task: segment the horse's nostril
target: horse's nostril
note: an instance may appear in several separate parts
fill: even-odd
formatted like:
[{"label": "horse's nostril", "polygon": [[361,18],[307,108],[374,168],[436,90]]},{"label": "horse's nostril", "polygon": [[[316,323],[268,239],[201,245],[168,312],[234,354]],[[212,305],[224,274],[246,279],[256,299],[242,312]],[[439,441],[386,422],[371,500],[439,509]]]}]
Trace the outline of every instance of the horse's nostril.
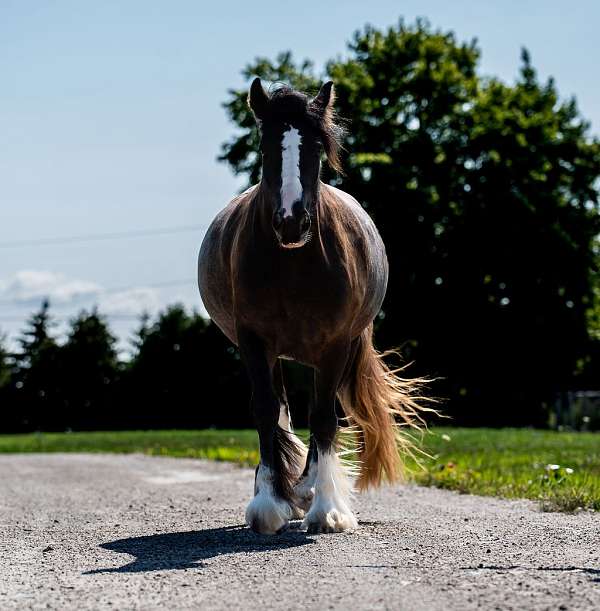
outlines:
[{"label": "horse's nostril", "polygon": [[283,223],[283,216],[281,212],[276,212],[273,217],[273,226],[275,230],[280,230]]}]

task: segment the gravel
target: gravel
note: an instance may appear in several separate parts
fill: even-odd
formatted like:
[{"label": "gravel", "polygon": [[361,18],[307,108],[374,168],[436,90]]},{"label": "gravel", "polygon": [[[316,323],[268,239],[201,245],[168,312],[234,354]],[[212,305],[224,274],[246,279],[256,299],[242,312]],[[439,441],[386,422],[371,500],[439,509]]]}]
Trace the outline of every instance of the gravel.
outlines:
[{"label": "gravel", "polygon": [[312,536],[294,529],[278,537],[255,535],[243,525],[244,508],[252,491],[253,472],[223,463],[132,455],[75,454],[0,455],[0,609],[305,609],[575,609],[600,609],[600,516],[591,512],[572,515],[541,513],[534,503],[478,497],[413,486],[397,486],[357,497],[355,505],[361,529],[351,533]]}]

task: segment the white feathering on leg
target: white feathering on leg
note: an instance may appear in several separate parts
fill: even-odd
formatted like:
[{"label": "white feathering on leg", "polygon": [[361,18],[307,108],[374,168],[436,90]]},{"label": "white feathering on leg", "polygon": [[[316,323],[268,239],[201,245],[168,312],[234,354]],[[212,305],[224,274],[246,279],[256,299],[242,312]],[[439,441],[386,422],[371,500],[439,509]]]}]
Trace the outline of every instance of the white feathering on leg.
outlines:
[{"label": "white feathering on leg", "polygon": [[271,469],[261,463],[257,472],[255,484],[255,496],[249,504],[246,510],[246,523],[254,530],[263,534],[275,534],[286,527],[292,516],[292,509],[287,502],[277,497],[274,491],[273,482],[273,474]]},{"label": "white feathering on leg", "polygon": [[346,472],[339,458],[333,450],[326,452],[318,451],[317,473],[315,484],[315,495],[311,506],[304,520],[302,527],[312,532],[340,532],[356,528],[358,524],[349,506],[352,493],[351,479]]}]

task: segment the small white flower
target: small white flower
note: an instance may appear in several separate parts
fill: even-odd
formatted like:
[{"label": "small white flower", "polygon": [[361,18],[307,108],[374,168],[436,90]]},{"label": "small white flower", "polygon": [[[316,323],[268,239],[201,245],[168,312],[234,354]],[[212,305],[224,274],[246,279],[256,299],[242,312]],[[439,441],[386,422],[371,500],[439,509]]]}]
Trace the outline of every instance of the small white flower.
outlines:
[{"label": "small white flower", "polygon": [[551,470],[554,471],[560,469],[560,465],[556,464],[548,464],[546,467],[547,470]]},{"label": "small white flower", "polygon": [[569,467],[565,468],[565,472],[568,474],[571,474],[575,471],[571,468],[567,468]]},{"label": "small white flower", "polygon": [[442,434],[442,436],[441,436],[443,440],[447,441],[451,441],[451,437],[450,436],[446,434]]}]

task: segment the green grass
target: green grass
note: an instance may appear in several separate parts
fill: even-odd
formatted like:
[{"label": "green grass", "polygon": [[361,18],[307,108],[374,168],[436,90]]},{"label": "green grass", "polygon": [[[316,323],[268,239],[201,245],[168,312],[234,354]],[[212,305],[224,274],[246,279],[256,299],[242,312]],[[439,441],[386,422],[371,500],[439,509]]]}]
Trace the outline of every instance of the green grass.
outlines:
[{"label": "green grass", "polygon": [[413,477],[420,484],[455,490],[460,492],[514,498],[527,498],[540,501],[542,509],[550,511],[573,511],[580,508],[600,511],[600,433],[571,433],[523,429],[467,429],[437,428],[423,437],[424,447],[432,458],[423,460],[424,470],[413,470]]},{"label": "green grass", "polygon": [[251,430],[159,430],[154,431],[77,432],[61,433],[39,433],[20,435],[0,435],[0,453],[47,452],[84,452],[139,453],[177,457],[200,458],[234,462],[244,465],[254,465],[258,460],[258,441],[256,432]]},{"label": "green grass", "polygon": [[[461,492],[515,498],[527,498],[539,501],[543,509],[551,511],[572,511],[582,508],[600,511],[600,433],[570,433],[521,429],[478,429],[436,428],[423,436],[423,447],[431,457],[421,459],[423,470],[411,463],[411,478],[420,484],[455,490]],[[211,430],[189,431],[174,430],[170,431],[142,431],[28,434],[0,436],[0,452],[113,452],[122,453],[139,452],[147,454],[231,461],[244,465],[256,464],[258,457],[257,435],[253,430]]]}]

